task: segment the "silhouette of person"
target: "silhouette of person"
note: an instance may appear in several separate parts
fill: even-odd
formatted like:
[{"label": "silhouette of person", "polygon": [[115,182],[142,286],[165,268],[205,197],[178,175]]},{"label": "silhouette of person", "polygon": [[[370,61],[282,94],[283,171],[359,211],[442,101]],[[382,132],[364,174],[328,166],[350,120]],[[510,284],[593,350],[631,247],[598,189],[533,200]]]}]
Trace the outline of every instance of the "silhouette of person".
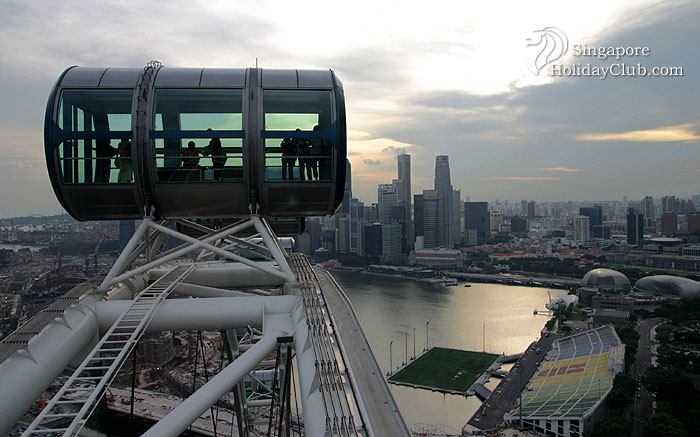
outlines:
[{"label": "silhouette of person", "polygon": [[[326,175],[327,167],[328,141],[323,138],[313,138],[309,140],[310,144],[310,152],[311,158],[309,158],[309,162],[313,175],[316,180],[327,180],[330,178]],[[319,125],[315,125],[313,129],[314,133],[320,131]]]},{"label": "silhouette of person", "polygon": [[118,152],[117,148],[110,145],[110,139],[97,139],[95,149],[96,155],[95,178],[95,183],[108,183],[110,178],[111,166],[111,158],[115,156]]},{"label": "silhouette of person", "polygon": [[199,154],[196,149],[194,141],[189,141],[186,149],[182,151],[182,160],[183,164],[182,167],[188,169],[194,169],[198,167],[199,163]]},{"label": "silhouette of person", "polygon": [[[302,138],[294,138],[294,144],[296,151],[296,153],[299,158],[299,167],[300,181],[309,180],[309,181],[313,180],[312,175],[311,163],[310,152],[310,145],[308,141]],[[302,129],[298,128],[297,127],[296,132],[300,134]]]},{"label": "silhouette of person", "polygon": [[[211,156],[215,175],[215,179],[221,179],[221,169],[223,169],[226,163],[227,159],[226,152],[222,148],[221,142],[219,138],[211,138],[207,147],[202,150],[202,155],[207,156]],[[207,131],[213,131],[210,127]]]},{"label": "silhouette of person", "polygon": [[294,180],[293,172],[296,161],[296,150],[294,142],[291,138],[286,138],[281,141],[280,145],[282,152],[282,180],[287,180],[287,172],[290,180]]},{"label": "silhouette of person", "polygon": [[133,166],[131,158],[131,142],[123,138],[118,145],[117,152],[118,156],[115,160],[115,166],[119,168],[118,178],[118,182],[123,183],[131,182],[133,178]]}]

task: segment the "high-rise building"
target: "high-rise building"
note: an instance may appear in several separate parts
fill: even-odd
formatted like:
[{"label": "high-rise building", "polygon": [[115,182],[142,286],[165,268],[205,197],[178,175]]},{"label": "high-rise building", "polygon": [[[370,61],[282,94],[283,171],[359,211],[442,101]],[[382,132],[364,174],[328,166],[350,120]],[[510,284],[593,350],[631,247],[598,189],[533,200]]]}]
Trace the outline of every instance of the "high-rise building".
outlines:
[{"label": "high-rise building", "polygon": [[527,200],[521,200],[521,211],[520,216],[525,217],[527,217],[528,213]]},{"label": "high-rise building", "polygon": [[640,212],[644,215],[645,221],[645,226],[656,226],[656,210],[652,196],[646,196],[641,202],[640,208]]},{"label": "high-rise building", "polygon": [[581,215],[574,217],[574,238],[576,241],[585,242],[590,240],[590,216]]},{"label": "high-rise building", "polygon": [[453,190],[453,202],[452,209],[454,217],[452,226],[454,234],[453,235],[453,242],[455,243],[461,241],[461,229],[462,231],[461,222],[462,209],[461,206],[461,190]]},{"label": "high-rise building", "polygon": [[536,214],[535,209],[535,201],[532,200],[527,203],[527,217],[531,222],[534,218]]},{"label": "high-rise building", "polygon": [[382,252],[382,225],[378,223],[375,223],[371,225],[365,225],[363,228],[363,240],[364,255],[370,262],[379,263]]},{"label": "high-rise building", "polygon": [[438,198],[436,190],[424,190],[422,195],[423,209],[423,226],[424,248],[428,249],[435,248],[440,246],[440,239],[438,215]]},{"label": "high-rise building", "polygon": [[517,215],[511,219],[511,232],[515,234],[516,233],[523,233],[527,232],[527,220],[524,218]]},{"label": "high-rise building", "polygon": [[673,213],[663,213],[661,216],[661,222],[662,234],[665,236],[670,236],[675,235],[678,227],[677,215]]},{"label": "high-rise building", "polygon": [[392,223],[392,209],[394,205],[398,203],[399,199],[397,184],[378,184],[378,208],[379,222],[382,224],[387,224]]},{"label": "high-rise building", "polygon": [[688,232],[690,233],[694,233],[700,230],[700,212],[696,212],[698,213],[694,213],[688,214],[687,218],[687,222]]},{"label": "high-rise building", "polygon": [[398,174],[398,180],[399,198],[403,203],[406,212],[405,213],[406,231],[405,239],[411,247],[414,239],[413,223],[411,211],[412,211],[412,205],[411,170],[411,156],[404,152],[397,156]]},{"label": "high-rise building", "polygon": [[490,215],[490,231],[493,231],[498,232],[500,228],[504,221],[503,214],[502,212],[491,212]]},{"label": "high-rise building", "polygon": [[644,227],[643,214],[640,214],[636,209],[632,208],[628,208],[627,217],[627,241],[628,245],[632,245],[636,246],[641,244],[643,239],[643,233]]},{"label": "high-rise building", "polygon": [[350,198],[352,197],[351,182],[351,165],[349,160],[346,160],[346,168],[345,183],[343,199],[343,203],[338,213],[348,214],[350,206]]},{"label": "high-rise building", "polygon": [[423,194],[417,194],[413,196],[414,208],[414,234],[417,238],[417,236],[424,236],[424,211]]},{"label": "high-rise building", "polygon": [[473,229],[477,231],[477,244],[483,244],[489,240],[490,240],[490,215],[487,202],[465,202],[465,236],[468,231]]},{"label": "high-rise building", "polygon": [[434,188],[436,192],[438,204],[439,242],[439,246],[449,248],[454,247],[454,232],[453,228],[454,222],[454,215],[452,211],[453,205],[453,188],[451,183],[449,163],[449,157],[445,155],[436,155],[435,169]]},{"label": "high-rise building", "polygon": [[382,234],[382,253],[380,257],[380,263],[392,264],[401,263],[405,260],[402,250],[402,224],[398,223],[393,223],[389,224],[381,224]]},{"label": "high-rise building", "polygon": [[595,205],[592,207],[583,207],[579,208],[579,215],[589,217],[589,236],[596,238],[603,238],[603,235],[600,235],[601,231],[600,227],[603,221],[602,210],[602,205]]}]

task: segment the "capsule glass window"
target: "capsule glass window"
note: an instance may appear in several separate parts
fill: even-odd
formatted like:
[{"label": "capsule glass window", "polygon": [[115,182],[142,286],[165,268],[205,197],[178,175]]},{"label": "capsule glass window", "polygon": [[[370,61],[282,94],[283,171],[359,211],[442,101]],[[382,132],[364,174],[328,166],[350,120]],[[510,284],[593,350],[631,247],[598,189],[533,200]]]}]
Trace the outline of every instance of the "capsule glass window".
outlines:
[{"label": "capsule glass window", "polygon": [[131,118],[132,90],[64,90],[61,94],[58,113],[57,155],[62,183],[67,184],[125,184],[134,182],[132,163],[132,136]]},{"label": "capsule glass window", "polygon": [[331,181],[335,147],[337,140],[336,132],[337,128],[332,109],[332,91],[310,90],[263,90],[263,101],[264,123],[262,135],[264,142],[265,182],[300,182]]},{"label": "capsule glass window", "polygon": [[156,168],[156,182],[163,183],[203,182],[241,182],[243,178],[243,165],[242,142],[244,135],[242,116],[242,90],[160,89],[155,91],[155,112],[151,134]]}]

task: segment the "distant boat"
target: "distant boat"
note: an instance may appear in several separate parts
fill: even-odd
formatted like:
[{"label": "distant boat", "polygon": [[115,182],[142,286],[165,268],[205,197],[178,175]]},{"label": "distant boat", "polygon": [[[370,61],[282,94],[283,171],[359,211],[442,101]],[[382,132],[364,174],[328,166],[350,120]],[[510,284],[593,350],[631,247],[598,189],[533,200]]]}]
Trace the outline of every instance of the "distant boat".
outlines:
[{"label": "distant boat", "polygon": [[456,286],[458,285],[458,281],[456,279],[452,278],[447,278],[443,280],[442,283],[445,286]]},{"label": "distant boat", "polygon": [[465,287],[471,287],[471,284],[468,283],[463,286]]}]

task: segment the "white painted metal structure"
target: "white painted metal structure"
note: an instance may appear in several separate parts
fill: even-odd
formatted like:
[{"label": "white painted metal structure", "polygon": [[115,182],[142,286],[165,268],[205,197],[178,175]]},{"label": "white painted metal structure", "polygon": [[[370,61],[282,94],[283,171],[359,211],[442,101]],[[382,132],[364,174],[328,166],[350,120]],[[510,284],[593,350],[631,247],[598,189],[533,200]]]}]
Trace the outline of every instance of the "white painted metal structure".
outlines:
[{"label": "white painted metal structure", "polygon": [[[210,229],[186,220],[175,220],[156,223],[152,217],[145,218],[100,285],[87,288],[80,298],[0,364],[0,408],[4,413],[0,418],[0,435],[7,432],[68,365],[77,366],[73,375],[23,435],[60,433],[64,435],[76,435],[140,336],[147,331],[220,330],[223,335],[230,364],[186,399],[147,432],[149,436],[177,436],[226,393],[233,391],[236,399],[235,422],[239,435],[289,435],[293,427],[290,392],[298,385],[298,398],[302,405],[304,434],[310,436],[375,436],[408,435],[406,427],[388,390],[379,390],[380,398],[376,401],[358,392],[358,378],[366,378],[352,369],[353,357],[347,356],[348,336],[338,337],[338,326],[314,271],[303,256],[286,254],[264,218],[254,215],[222,229]],[[261,369],[272,369],[278,384],[247,397],[243,382],[245,378],[257,380]],[[174,222],[206,232],[199,238],[192,238],[170,228]],[[90,393],[74,408],[69,408],[76,396],[62,397],[71,391]],[[178,238],[184,243],[170,250],[163,249],[166,237]],[[377,420],[371,415],[386,414],[387,404],[395,422]],[[235,233],[254,226],[256,234],[240,239]],[[54,430],[39,425],[43,419],[57,419]],[[362,335],[362,353],[371,354]],[[296,359],[296,379],[292,375],[292,358]],[[235,335],[237,329],[246,329],[246,336]],[[352,307],[342,308],[343,313],[352,314]],[[96,375],[86,373],[86,369],[104,373]],[[378,423],[399,424],[381,427]]]}]

